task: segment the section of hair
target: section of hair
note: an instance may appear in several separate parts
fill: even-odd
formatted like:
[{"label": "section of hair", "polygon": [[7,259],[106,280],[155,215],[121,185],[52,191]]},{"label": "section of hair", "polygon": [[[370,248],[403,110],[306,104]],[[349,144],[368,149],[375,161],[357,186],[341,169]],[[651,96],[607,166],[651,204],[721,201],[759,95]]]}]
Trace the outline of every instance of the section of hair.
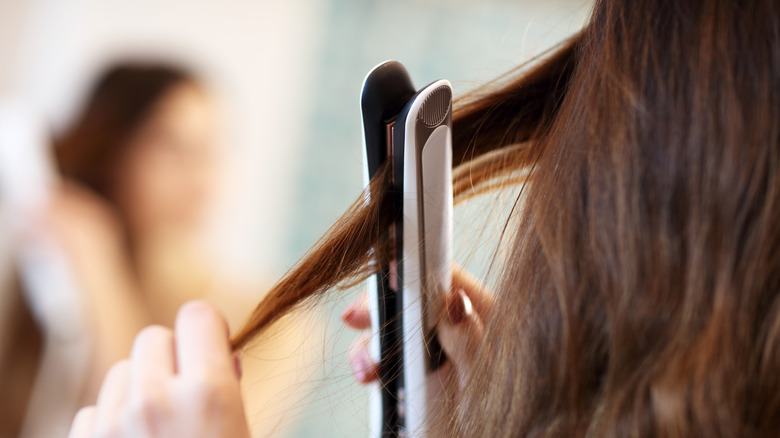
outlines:
[{"label": "section of hair", "polygon": [[[538,154],[525,190],[523,216],[497,298],[502,303],[490,319],[478,362],[465,393],[458,399],[447,436],[709,436],[772,436],[780,429],[780,387],[780,230],[775,223],[780,212],[780,25],[780,4],[762,1],[706,1],[667,2],[641,1],[599,1],[574,55],[571,80],[547,133],[533,144]],[[496,125],[513,126],[511,115]]]},{"label": "section of hair", "polygon": [[276,321],[293,309],[309,300],[317,298],[326,292],[337,287],[347,287],[366,278],[378,270],[377,256],[384,245],[380,240],[385,233],[380,232],[388,227],[393,218],[390,214],[393,196],[388,191],[390,171],[384,166],[374,178],[363,194],[298,263],[267,294],[251,314],[248,320],[232,338],[231,342],[234,349],[242,348]]},{"label": "section of hair", "polygon": [[[449,392],[448,405],[431,434],[451,437],[584,436],[773,436],[780,427],[780,230],[775,223],[780,215],[780,11],[778,2],[703,0],[676,2],[651,0],[597,1],[591,20],[583,32],[510,84],[458,105],[453,136],[456,192],[460,201],[509,180],[521,181],[524,206],[496,297],[501,303],[487,321],[485,337],[464,393]],[[298,302],[365,273],[378,239],[379,205],[359,202],[261,305],[236,343],[237,347]]]},{"label": "section of hair", "polygon": [[[542,96],[559,93],[557,88],[565,84],[566,67],[574,46],[570,42],[521,79],[496,92],[482,97],[472,96],[472,102],[455,111],[454,116],[453,151],[455,171],[453,177],[454,197],[459,201],[507,183],[501,176],[528,167],[532,160],[531,149],[516,144],[526,142],[541,129],[527,129],[551,119],[555,105],[540,105],[529,111],[525,121],[514,125],[516,131],[509,134],[507,129],[489,122],[498,113],[510,114],[510,107],[524,107],[522,99],[535,100]],[[382,253],[373,249],[382,247],[380,230],[386,229],[392,218],[387,214],[392,196],[388,193],[389,181],[388,173],[384,168],[367,189],[297,265],[276,284],[252,313],[242,329],[233,336],[232,343],[235,349],[244,347],[252,337],[261,334],[266,327],[300,304],[340,285],[356,284],[377,271],[381,264],[375,256]],[[534,89],[532,94],[515,93],[516,99],[511,106],[498,97],[518,87]],[[504,139],[503,143],[495,144],[497,138]],[[524,178],[519,174],[517,182]]]}]

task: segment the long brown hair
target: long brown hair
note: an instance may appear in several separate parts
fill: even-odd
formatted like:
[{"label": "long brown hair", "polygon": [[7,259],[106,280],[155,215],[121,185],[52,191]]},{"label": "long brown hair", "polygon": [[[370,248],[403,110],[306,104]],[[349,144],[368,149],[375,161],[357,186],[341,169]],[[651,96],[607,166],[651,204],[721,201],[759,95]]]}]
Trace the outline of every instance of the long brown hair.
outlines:
[{"label": "long brown hair", "polygon": [[[487,321],[485,339],[463,394],[451,393],[449,412],[434,435],[471,437],[560,436],[769,436],[780,430],[780,206],[780,3],[766,0],[598,0],[587,27],[557,51],[503,87],[461,104],[455,115],[455,188],[463,198],[525,168],[519,221],[512,224],[509,254],[496,295],[497,305]],[[361,200],[268,295],[233,341],[240,348],[293,306],[367,271],[382,224],[381,197],[375,195],[368,205]],[[381,194],[381,180],[368,189]]]},{"label": "long brown hair", "polygon": [[109,67],[97,80],[82,109],[67,131],[57,139],[55,150],[56,160],[62,175],[87,187],[110,203],[115,202],[114,186],[118,168],[130,143],[130,138],[152,113],[159,102],[176,86],[189,83],[196,84],[197,80],[186,70],[172,65],[129,61],[124,61]]}]

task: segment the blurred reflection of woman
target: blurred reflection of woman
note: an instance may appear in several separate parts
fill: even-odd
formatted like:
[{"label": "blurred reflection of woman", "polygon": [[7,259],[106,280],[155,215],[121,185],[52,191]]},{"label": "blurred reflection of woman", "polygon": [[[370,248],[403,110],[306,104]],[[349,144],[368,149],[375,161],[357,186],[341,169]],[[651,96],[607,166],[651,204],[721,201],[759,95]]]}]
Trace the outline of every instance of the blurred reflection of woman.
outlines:
[{"label": "blurred reflection of woman", "polygon": [[57,144],[56,157],[61,173],[72,185],[66,200],[102,208],[124,256],[134,289],[140,291],[139,302],[154,322],[169,326],[173,323],[173,315],[183,297],[206,297],[211,289],[212,272],[197,245],[203,218],[213,186],[218,154],[216,110],[213,101],[203,86],[187,72],[169,66],[118,65],[100,79],[81,113]]},{"label": "blurred reflection of woman", "polygon": [[[202,83],[186,71],[167,65],[123,64],[109,69],[98,81],[72,125],[56,143],[56,162],[65,183],[55,198],[48,219],[48,225],[63,247],[84,295],[94,356],[83,398],[85,402],[93,403],[98,386],[110,364],[129,355],[135,333],[149,323],[172,327],[177,309],[186,301],[196,298],[206,298],[227,314],[230,325],[240,323],[244,313],[259,297],[250,290],[258,290],[221,277],[203,244],[204,224],[216,180],[219,158],[219,126],[215,101]],[[302,336],[286,330],[262,347],[264,361],[244,360],[245,380],[253,385],[252,376],[262,376],[263,384],[285,388],[283,396],[272,390],[249,400],[266,416],[288,414],[296,393],[288,389],[303,377],[281,372],[285,369],[300,369]],[[284,429],[282,419],[260,421],[264,429],[255,432],[264,437],[272,430],[278,433]]]}]

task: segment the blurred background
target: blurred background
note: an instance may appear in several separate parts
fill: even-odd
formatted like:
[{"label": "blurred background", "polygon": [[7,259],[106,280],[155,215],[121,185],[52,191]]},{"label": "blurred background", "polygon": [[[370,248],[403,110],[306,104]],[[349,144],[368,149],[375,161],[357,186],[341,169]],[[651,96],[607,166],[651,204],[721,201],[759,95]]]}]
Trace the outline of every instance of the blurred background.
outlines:
[{"label": "blurred background", "polygon": [[[126,288],[146,286],[147,296],[103,303],[104,295],[89,299],[101,330],[112,331],[102,309],[139,307],[139,317],[124,326],[127,331],[144,322],[168,322],[173,307],[190,296],[160,297],[165,291],[190,287],[194,273],[210,272],[196,284],[209,283],[200,296],[217,299],[235,326],[269,286],[295,262],[359,195],[362,185],[359,95],[364,75],[379,62],[393,58],[405,63],[418,88],[438,78],[448,78],[460,96],[517,67],[578,30],[588,16],[591,0],[400,0],[389,2],[366,0],[298,0],[283,2],[239,0],[1,0],[0,5],[0,114],[11,120],[17,110],[41,137],[28,143],[47,146],[71,135],[83,121],[98,79],[116,65],[171,66],[188,74],[152,104],[133,131],[133,142],[152,148],[176,138],[178,155],[161,168],[154,159],[139,159],[131,190],[158,193],[175,184],[188,184],[178,196],[192,193],[191,173],[176,182],[147,183],[156,169],[180,168],[192,151],[208,162],[209,180],[208,201],[198,205],[197,239],[160,237],[161,230],[182,229],[180,222],[151,227],[121,201],[119,220],[97,221],[132,245],[97,249],[83,242],[101,238],[93,232],[74,238],[74,228],[91,226],[80,212],[101,209],[105,200],[78,186],[75,193],[53,195],[59,207],[47,210],[77,217],[62,225],[56,217],[46,234],[75,248],[61,252],[76,288],[83,286],[78,267],[82,254],[116,254],[131,261],[115,274]],[[275,336],[276,345],[262,346],[247,354],[250,372],[244,383],[251,394],[264,393],[250,404],[250,420],[261,435],[269,432],[296,437],[365,436],[367,428],[367,390],[352,383],[344,352],[355,335],[341,328],[337,317],[354,292],[288,324],[293,334]],[[41,328],[42,311],[29,303],[29,294],[14,295],[10,290],[30,288],[29,274],[18,266],[30,257],[20,255],[31,233],[29,224],[16,225],[25,208],[14,198],[29,199],[28,189],[48,178],[25,152],[6,136],[0,143],[0,197],[0,223],[9,224],[0,235],[0,257],[4,266],[0,317],[15,313],[14,302],[30,311],[30,324],[39,328],[36,339],[21,337],[31,351],[29,363],[36,364],[53,354],[47,346],[48,326]],[[4,332],[0,332],[0,364],[14,357],[25,322],[11,324],[7,317]],[[0,380],[11,380],[12,366],[3,366]],[[81,391],[74,405],[89,399],[89,391]],[[35,394],[35,383],[14,392]],[[61,158],[50,163],[51,169],[64,169]],[[92,279],[85,282],[102,285],[111,280]],[[65,356],[80,356],[73,347]],[[36,278],[50,271],[38,268]],[[52,388],[40,392],[53,398]],[[21,396],[31,404],[36,396]]]}]

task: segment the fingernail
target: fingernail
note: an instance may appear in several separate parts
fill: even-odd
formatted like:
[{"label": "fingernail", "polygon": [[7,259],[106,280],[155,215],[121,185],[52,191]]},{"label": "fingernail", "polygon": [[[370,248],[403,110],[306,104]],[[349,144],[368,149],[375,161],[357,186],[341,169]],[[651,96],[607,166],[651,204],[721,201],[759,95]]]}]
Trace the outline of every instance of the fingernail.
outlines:
[{"label": "fingernail", "polygon": [[359,367],[360,367],[358,375],[359,380],[364,383],[368,381],[370,376],[370,371],[371,365],[365,356],[361,355],[359,358]]},{"label": "fingernail", "polygon": [[243,370],[240,351],[239,353],[234,353],[234,358],[235,368],[238,379],[239,380],[241,380],[243,374]]},{"label": "fingernail", "polygon": [[464,302],[463,295],[460,291],[453,290],[448,293],[447,302],[447,311],[449,320],[452,325],[457,325],[464,321],[467,315],[467,310]]},{"label": "fingernail", "polygon": [[341,320],[345,322],[348,322],[353,318],[355,313],[355,309],[353,304],[351,304],[345,309],[341,315]]},{"label": "fingernail", "polygon": [[351,366],[356,380],[361,383],[366,383],[371,381],[375,372],[373,363],[366,355],[362,354],[357,354],[354,359],[350,364]]},{"label": "fingernail", "polygon": [[359,382],[364,382],[366,378],[366,369],[365,371],[366,365],[364,359],[361,355],[357,355],[354,360],[350,362],[351,367],[356,380]]}]

